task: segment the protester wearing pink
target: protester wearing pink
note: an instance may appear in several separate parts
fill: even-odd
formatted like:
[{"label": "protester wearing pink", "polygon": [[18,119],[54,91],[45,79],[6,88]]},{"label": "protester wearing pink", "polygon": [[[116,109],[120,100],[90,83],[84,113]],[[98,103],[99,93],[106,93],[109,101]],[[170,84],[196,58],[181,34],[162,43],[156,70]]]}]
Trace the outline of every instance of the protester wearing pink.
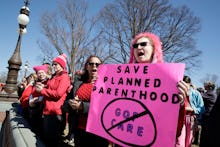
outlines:
[{"label": "protester wearing pink", "polygon": [[62,118],[62,112],[61,108],[66,98],[68,89],[70,85],[70,78],[66,70],[66,56],[67,55],[63,54],[53,59],[53,68],[55,72],[50,80],[48,80],[47,85],[45,85],[41,83],[36,83],[36,92],[40,93],[44,98],[43,97],[44,107],[43,112],[44,134],[46,145],[50,147],[51,146],[56,147],[57,145],[58,147],[61,140],[62,128],[62,121],[66,118]]},{"label": "protester wearing pink", "polygon": [[[48,66],[46,65],[41,65],[37,66],[34,66],[33,68],[37,75],[37,78],[36,82],[40,82],[45,85],[47,85],[47,82],[49,78],[48,71]],[[35,105],[35,103],[40,102],[44,99],[38,97],[42,95],[40,93],[35,91],[35,87],[33,87],[32,94],[29,98],[29,103],[30,107],[31,107]]]},{"label": "protester wearing pink", "polygon": [[[161,42],[159,37],[156,35],[150,32],[143,32],[138,34],[132,39],[131,43],[129,64],[130,63],[137,63],[142,64],[151,63],[155,64],[156,63],[162,63],[164,62],[163,59],[162,42]],[[189,86],[182,80],[177,83],[178,93],[179,91],[178,96],[180,101],[181,107],[180,107],[178,124],[177,133],[177,137],[181,134],[182,124],[183,126],[184,112],[184,100],[188,92]]]},{"label": "protester wearing pink", "polygon": [[30,124],[32,128],[32,131],[38,136],[42,138],[43,134],[43,120],[42,116],[44,103],[43,105],[43,95],[42,97],[40,93],[35,92],[35,84],[36,82],[40,82],[46,85],[49,78],[48,70],[48,66],[46,65],[38,65],[33,67],[34,71],[36,72],[37,78],[34,84],[33,85],[32,92],[31,90],[31,95],[28,96],[29,100],[29,104],[30,120]]}]

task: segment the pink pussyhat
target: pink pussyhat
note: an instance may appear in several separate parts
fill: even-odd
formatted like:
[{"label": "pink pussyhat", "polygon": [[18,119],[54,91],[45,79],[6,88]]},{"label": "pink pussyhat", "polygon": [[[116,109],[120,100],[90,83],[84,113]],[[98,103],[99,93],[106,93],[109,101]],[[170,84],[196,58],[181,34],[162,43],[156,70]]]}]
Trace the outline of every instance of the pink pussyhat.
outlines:
[{"label": "pink pussyhat", "polygon": [[36,73],[41,70],[43,70],[46,74],[48,71],[48,65],[41,65],[37,66],[34,66],[33,69],[34,69]]}]

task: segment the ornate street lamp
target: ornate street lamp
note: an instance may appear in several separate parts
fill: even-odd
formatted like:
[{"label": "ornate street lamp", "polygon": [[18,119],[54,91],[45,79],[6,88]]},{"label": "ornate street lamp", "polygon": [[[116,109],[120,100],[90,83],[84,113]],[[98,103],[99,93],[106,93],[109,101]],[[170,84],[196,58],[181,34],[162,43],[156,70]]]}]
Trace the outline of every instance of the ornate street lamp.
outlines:
[{"label": "ornate street lamp", "polygon": [[8,61],[9,66],[8,69],[8,73],[7,77],[6,84],[4,87],[4,97],[11,98],[17,98],[17,84],[18,72],[20,69],[20,67],[22,64],[20,53],[20,49],[22,37],[22,35],[26,33],[26,27],[29,22],[29,12],[30,12],[28,7],[29,3],[28,0],[25,0],[25,6],[24,6],[20,9],[20,13],[18,16],[19,30],[19,34],[17,42],[16,47],[13,54],[9,60]]},{"label": "ornate street lamp", "polygon": [[24,78],[26,78],[28,69],[29,69],[29,66],[28,61],[26,61],[24,66],[25,72],[24,74]]}]

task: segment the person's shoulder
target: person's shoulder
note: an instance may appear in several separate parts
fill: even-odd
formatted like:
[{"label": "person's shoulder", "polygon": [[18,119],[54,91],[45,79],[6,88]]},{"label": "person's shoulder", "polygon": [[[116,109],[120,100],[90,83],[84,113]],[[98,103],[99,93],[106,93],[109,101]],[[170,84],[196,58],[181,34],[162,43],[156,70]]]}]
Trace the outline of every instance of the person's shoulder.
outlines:
[{"label": "person's shoulder", "polygon": [[83,82],[80,78],[74,78],[73,86],[75,87],[79,87]]},{"label": "person's shoulder", "polygon": [[213,91],[215,90],[211,91],[207,91],[206,94],[211,97],[216,98],[217,98],[217,94]]},{"label": "person's shoulder", "polygon": [[198,91],[198,93],[200,92],[195,89],[196,88],[190,87],[190,91],[193,93],[197,93]]},{"label": "person's shoulder", "polygon": [[70,78],[67,71],[63,71],[58,74],[52,77],[55,78],[65,78],[63,77],[68,78],[66,77]]}]

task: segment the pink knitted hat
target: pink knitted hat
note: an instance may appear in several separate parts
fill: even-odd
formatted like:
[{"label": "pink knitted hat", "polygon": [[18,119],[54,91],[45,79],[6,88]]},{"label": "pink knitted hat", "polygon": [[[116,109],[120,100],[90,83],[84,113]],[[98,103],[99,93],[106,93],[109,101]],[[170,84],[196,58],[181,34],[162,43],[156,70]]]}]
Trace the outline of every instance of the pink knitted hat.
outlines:
[{"label": "pink knitted hat", "polygon": [[139,38],[145,37],[151,39],[152,41],[152,43],[154,47],[154,54],[152,63],[159,63],[163,62],[162,44],[162,43],[157,35],[154,34],[149,32],[142,32],[144,33],[140,33],[136,35],[133,39],[131,43],[130,52],[130,56],[129,63],[136,63],[136,61],[134,55],[134,51],[133,44],[135,44]]},{"label": "pink knitted hat", "polygon": [[33,68],[36,73],[41,70],[43,70],[46,74],[48,71],[48,65],[40,65],[38,66],[34,66]]},{"label": "pink knitted hat", "polygon": [[61,66],[64,70],[66,67],[67,58],[66,54],[62,53],[64,54],[59,55],[59,56],[54,58],[53,61],[54,62],[55,62],[61,65]]}]

